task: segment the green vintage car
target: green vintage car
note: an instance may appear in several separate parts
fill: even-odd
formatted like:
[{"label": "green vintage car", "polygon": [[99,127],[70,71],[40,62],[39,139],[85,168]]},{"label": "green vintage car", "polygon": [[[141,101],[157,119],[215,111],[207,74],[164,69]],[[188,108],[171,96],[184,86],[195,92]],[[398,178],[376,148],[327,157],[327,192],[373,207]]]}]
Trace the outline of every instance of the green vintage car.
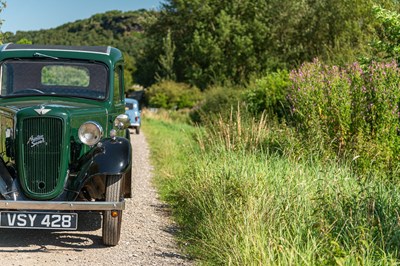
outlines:
[{"label": "green vintage car", "polygon": [[113,47],[93,46],[82,47],[5,44],[0,47],[0,190],[0,228],[27,229],[77,230],[79,213],[84,211],[101,212],[103,216],[102,232],[104,245],[117,245],[120,237],[124,198],[131,197],[131,147],[128,128],[130,124],[129,118],[125,114],[124,96],[123,57],[121,51]]}]

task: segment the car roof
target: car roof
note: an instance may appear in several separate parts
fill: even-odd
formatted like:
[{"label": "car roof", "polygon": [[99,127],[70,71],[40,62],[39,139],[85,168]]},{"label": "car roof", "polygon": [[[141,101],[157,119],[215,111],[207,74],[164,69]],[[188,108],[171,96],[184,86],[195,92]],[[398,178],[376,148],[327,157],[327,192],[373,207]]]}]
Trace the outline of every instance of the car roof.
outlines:
[{"label": "car roof", "polygon": [[26,51],[27,50],[38,51],[42,50],[43,51],[47,51],[51,50],[56,51],[75,51],[82,52],[97,53],[110,55],[111,46],[77,46],[55,45],[29,45],[21,44],[7,43],[9,44],[6,44],[2,47],[2,51],[18,50],[22,50]]},{"label": "car roof", "polygon": [[139,102],[135,99],[129,98],[125,98],[125,102],[128,103],[137,103]]},{"label": "car roof", "polygon": [[28,58],[44,56],[59,58],[81,59],[97,61],[101,61],[110,66],[110,70],[114,68],[115,64],[123,60],[122,52],[117,48],[109,46],[78,46],[56,45],[35,45],[6,43],[8,44],[0,45],[0,60],[3,60],[13,58]]}]

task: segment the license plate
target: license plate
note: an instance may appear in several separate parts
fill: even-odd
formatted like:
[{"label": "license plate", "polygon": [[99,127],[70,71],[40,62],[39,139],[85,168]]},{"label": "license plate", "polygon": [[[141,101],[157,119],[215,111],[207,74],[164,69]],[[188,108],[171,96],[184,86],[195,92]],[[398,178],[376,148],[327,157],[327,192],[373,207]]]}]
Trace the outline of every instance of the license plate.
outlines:
[{"label": "license plate", "polygon": [[77,230],[77,213],[60,213],[38,212],[16,212],[6,211],[4,212],[0,212],[0,227],[5,228],[14,228],[37,229],[67,230]]}]

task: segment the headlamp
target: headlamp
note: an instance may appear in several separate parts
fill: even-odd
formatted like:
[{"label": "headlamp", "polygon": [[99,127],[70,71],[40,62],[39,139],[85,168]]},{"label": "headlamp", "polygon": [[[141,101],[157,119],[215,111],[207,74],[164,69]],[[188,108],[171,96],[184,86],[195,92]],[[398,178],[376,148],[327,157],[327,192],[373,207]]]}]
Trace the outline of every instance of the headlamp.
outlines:
[{"label": "headlamp", "polygon": [[81,142],[87,145],[92,146],[98,143],[103,135],[103,130],[101,126],[96,122],[92,121],[90,121],[83,123],[80,127],[78,133],[79,138]]}]

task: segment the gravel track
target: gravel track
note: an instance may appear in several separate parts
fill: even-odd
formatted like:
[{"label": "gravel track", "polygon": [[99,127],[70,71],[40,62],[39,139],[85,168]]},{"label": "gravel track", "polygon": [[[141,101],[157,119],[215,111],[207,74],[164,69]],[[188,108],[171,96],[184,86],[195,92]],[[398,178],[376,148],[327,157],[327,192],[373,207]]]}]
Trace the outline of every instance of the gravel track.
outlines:
[{"label": "gravel track", "polygon": [[123,218],[121,238],[119,245],[114,247],[106,247],[101,244],[101,215],[97,213],[85,213],[79,214],[79,220],[78,231],[19,230],[5,229],[0,229],[0,266],[15,265],[56,265],[60,266],[67,265],[192,265],[191,261],[182,256],[174,240],[174,234],[176,227],[169,218],[168,207],[159,200],[157,193],[152,184],[152,168],[149,161],[149,150],[144,134],[136,135],[131,133],[133,153],[133,164],[132,175],[133,197],[126,200],[126,209],[123,214]]}]

